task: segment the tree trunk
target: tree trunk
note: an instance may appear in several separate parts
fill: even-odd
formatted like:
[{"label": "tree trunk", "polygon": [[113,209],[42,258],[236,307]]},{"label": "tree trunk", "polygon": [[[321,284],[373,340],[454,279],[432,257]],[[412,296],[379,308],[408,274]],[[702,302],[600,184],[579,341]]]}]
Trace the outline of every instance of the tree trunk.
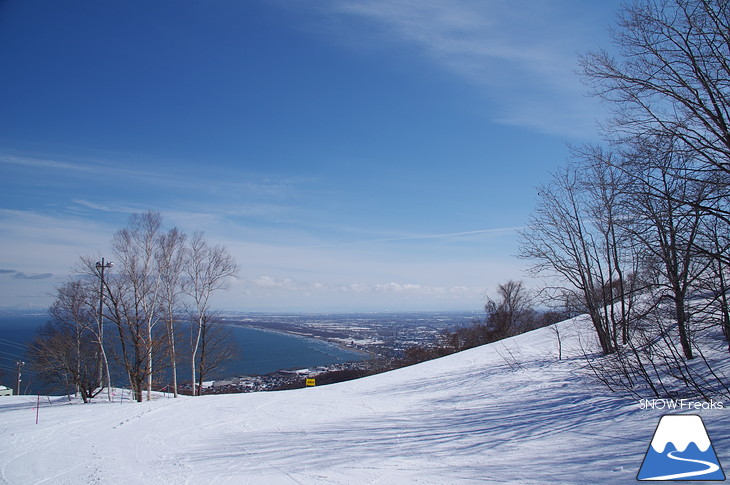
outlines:
[{"label": "tree trunk", "polygon": [[684,307],[684,299],[677,299],[675,302],[675,310],[677,314],[676,317],[680,339],[681,346],[684,354],[687,359],[690,360],[694,358],[689,333],[689,325],[687,316]]},{"label": "tree trunk", "polygon": [[147,369],[148,373],[147,378],[147,400],[151,401],[152,381],[153,374],[152,369],[153,364],[152,347],[152,328],[150,319],[148,317],[147,322]]},{"label": "tree trunk", "polygon": [[199,317],[197,324],[197,334],[192,346],[191,365],[192,378],[191,381],[193,388],[193,395],[199,395],[199,388],[197,392],[196,391],[197,384],[196,377],[196,357],[200,342],[201,338],[202,326],[202,317]]},{"label": "tree trunk", "polygon": [[176,352],[174,332],[174,323],[171,318],[168,322],[168,336],[170,348],[170,353],[172,376],[172,380],[173,394],[176,399],[178,396],[177,370],[176,359]]}]

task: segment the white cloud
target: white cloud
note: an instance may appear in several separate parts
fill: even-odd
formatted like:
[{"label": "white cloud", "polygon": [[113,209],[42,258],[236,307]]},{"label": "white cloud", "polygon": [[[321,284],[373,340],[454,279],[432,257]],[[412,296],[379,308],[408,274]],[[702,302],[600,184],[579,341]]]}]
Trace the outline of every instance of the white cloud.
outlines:
[{"label": "white cloud", "polygon": [[263,275],[243,282],[244,285],[270,289],[297,291],[312,291],[342,293],[404,293],[427,296],[440,295],[455,295],[468,296],[481,295],[485,290],[480,287],[456,286],[451,287],[433,286],[415,283],[393,282],[369,284],[363,283],[338,284],[315,282],[298,281],[290,278],[279,278],[267,275]]},{"label": "white cloud", "polygon": [[[359,309],[480,308],[485,290],[501,282],[521,277],[519,265],[496,245],[489,245],[494,236],[504,234],[509,240],[515,236],[511,229],[488,229],[387,238],[377,244],[290,246],[286,244],[302,239],[289,231],[273,234],[266,228],[251,229],[231,223],[224,216],[180,211],[172,214],[162,213],[167,226],[177,225],[187,233],[203,228],[210,243],[226,245],[241,267],[240,278],[232,282],[230,290],[216,296],[217,304],[222,308],[255,310],[298,309]],[[67,275],[80,256],[104,255],[113,261],[108,244],[115,231],[124,225],[123,215],[91,218],[61,211],[47,212],[0,209],[0,236],[3,242],[0,254],[0,266],[34,278],[0,278],[0,306],[24,299],[21,295],[33,295],[33,301],[42,306],[50,303],[53,288]],[[50,275],[54,277],[41,278],[36,275]],[[109,211],[114,207],[99,207]],[[82,205],[89,201],[78,199]]]},{"label": "white cloud", "polygon": [[250,282],[252,285],[265,288],[272,288],[299,291],[314,288],[316,284],[305,283],[297,282],[289,278],[282,279],[270,276],[262,275]]},{"label": "white cloud", "polygon": [[[566,136],[595,137],[594,121],[600,109],[599,103],[585,98],[586,91],[575,73],[578,53],[594,45],[597,39],[604,39],[610,19],[596,14],[595,10],[600,8],[592,2],[548,2],[537,0],[517,3],[506,0],[357,0],[345,2],[324,1],[323,11],[346,25],[329,24],[337,40],[349,44],[355,43],[373,48],[374,43],[390,48],[394,42],[413,47],[436,65],[460,77],[483,93],[493,105],[492,118],[495,122],[521,126],[541,132]],[[355,18],[376,29],[353,28],[352,22]],[[352,41],[358,35],[359,42]]]},{"label": "white cloud", "polygon": [[443,286],[403,281],[338,283],[330,282],[318,282],[266,275],[239,281],[236,288],[226,295],[217,295],[218,303],[227,308],[254,311],[369,311],[440,310],[479,310],[483,304],[485,288],[478,285],[473,286],[461,285]]},{"label": "white cloud", "polygon": [[[503,242],[514,240],[514,227],[481,228],[456,232],[394,233],[363,225],[344,225],[339,221],[305,213],[314,209],[293,205],[297,197],[267,198],[258,193],[249,200],[236,199],[225,187],[219,199],[201,198],[179,201],[166,197],[161,198],[168,207],[151,205],[162,213],[166,227],[176,226],[189,234],[202,229],[211,243],[226,245],[241,266],[241,279],[233,283],[230,290],[217,298],[223,308],[328,307],[336,305],[355,309],[383,304],[390,308],[420,308],[424,302],[436,306],[439,301],[461,301],[460,308],[479,307],[484,287],[490,286],[494,279],[516,278],[514,264],[508,263]],[[11,268],[25,275],[54,274],[54,278],[36,279],[5,278],[0,303],[18,298],[19,292],[9,284],[23,282],[23,290],[49,302],[53,289],[82,255],[104,255],[110,260],[109,242],[115,231],[125,226],[128,214],[148,210],[145,187],[139,190],[140,197],[115,197],[105,185],[103,192],[89,193],[72,190],[55,195],[54,201],[34,210],[0,209],[0,236],[3,240],[0,255],[0,268]],[[29,157],[17,163],[33,169],[48,168],[48,177],[56,177],[65,162]],[[312,190],[304,180],[282,180],[282,191]],[[83,161],[75,162],[80,177],[85,176]],[[121,184],[131,181],[119,172],[116,183]],[[179,175],[179,183],[194,183],[187,176]],[[130,171],[134,177],[145,178],[145,171]]]}]

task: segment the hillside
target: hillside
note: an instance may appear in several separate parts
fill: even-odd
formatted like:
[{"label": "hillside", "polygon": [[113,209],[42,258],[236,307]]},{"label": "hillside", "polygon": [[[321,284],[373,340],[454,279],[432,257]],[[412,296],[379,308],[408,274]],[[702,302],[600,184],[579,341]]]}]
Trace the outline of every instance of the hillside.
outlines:
[{"label": "hillside", "polygon": [[[248,483],[312,483],[323,484],[382,483],[633,483],[660,417],[666,411],[641,409],[638,402],[610,395],[591,381],[582,370],[579,343],[591,340],[584,321],[574,320],[561,323],[564,360],[558,361],[555,334],[550,327],[404,369],[334,385],[289,391],[157,400],[140,404],[101,401],[88,405],[70,403],[63,397],[42,400],[36,423],[36,397],[0,398],[0,481],[10,484],[147,483],[233,484]],[[729,404],[720,410],[690,411],[702,415],[721,463],[730,463]]]}]

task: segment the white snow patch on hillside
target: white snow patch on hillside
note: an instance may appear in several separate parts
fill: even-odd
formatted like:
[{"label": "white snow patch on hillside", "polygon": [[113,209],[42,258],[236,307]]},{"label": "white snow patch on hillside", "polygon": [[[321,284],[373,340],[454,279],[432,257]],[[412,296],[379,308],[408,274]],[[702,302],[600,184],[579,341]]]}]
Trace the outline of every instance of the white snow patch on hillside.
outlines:
[{"label": "white snow patch on hillside", "polygon": [[[14,484],[147,483],[230,484],[253,483],[267,484],[454,483],[512,483],[535,484],[633,483],[663,410],[641,410],[637,402],[616,397],[590,381],[584,373],[578,336],[582,334],[583,345],[592,338],[585,322],[572,320],[560,324],[564,359],[558,362],[556,336],[550,327],[404,369],[334,385],[288,391],[166,399],[142,403],[98,401],[88,405],[68,402],[66,398],[42,398],[36,421],[36,397],[20,396],[0,398],[0,483]],[[730,462],[730,440],[712,433],[730,429],[728,409],[701,411],[721,462]]]}]

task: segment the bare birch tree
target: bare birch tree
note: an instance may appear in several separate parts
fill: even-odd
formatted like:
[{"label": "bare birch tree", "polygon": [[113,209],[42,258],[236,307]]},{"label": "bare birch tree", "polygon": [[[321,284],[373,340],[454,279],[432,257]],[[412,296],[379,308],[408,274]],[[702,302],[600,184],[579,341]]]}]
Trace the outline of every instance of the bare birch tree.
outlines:
[{"label": "bare birch tree", "polygon": [[73,385],[76,392],[80,394],[84,402],[88,402],[105,388],[97,368],[103,361],[100,351],[97,319],[95,291],[85,280],[71,280],[57,289],[55,301],[50,308],[51,320],[42,328],[29,347],[29,354],[34,367],[46,381],[57,382]]},{"label": "bare birch tree", "polygon": [[196,365],[202,337],[211,321],[210,298],[214,293],[227,287],[229,283],[229,279],[237,275],[238,267],[234,259],[223,246],[210,246],[205,240],[201,232],[195,232],[188,247],[185,267],[186,279],[184,285],[184,291],[192,299],[191,322],[191,381],[193,385],[193,394],[198,395],[201,389],[196,389],[198,381],[196,379]]},{"label": "bare birch tree", "polygon": [[[64,378],[84,388],[83,393],[89,399],[110,383],[110,367],[116,361],[127,375],[135,400],[142,402],[145,389],[150,400],[154,379],[165,371],[166,359],[162,359],[163,351],[168,351],[174,395],[178,392],[178,365],[181,361],[176,324],[189,315],[193,332],[191,345],[192,377],[193,386],[201,379],[235,353],[225,330],[216,325],[215,313],[211,306],[211,296],[226,287],[239,268],[225,247],[208,245],[201,232],[189,239],[177,227],[163,232],[161,214],[154,212],[131,215],[127,226],[114,234],[111,243],[115,258],[115,271],[102,278],[101,267],[93,258],[83,257],[74,271],[78,276],[58,290],[56,301],[51,309],[55,323],[38,336],[38,347],[49,355],[45,360],[48,378]],[[93,386],[85,372],[88,363],[93,361],[97,367]],[[103,333],[104,324],[115,327],[116,339]],[[75,370],[63,370],[74,364]]]},{"label": "bare birch tree", "polygon": [[177,350],[175,329],[178,318],[180,318],[182,290],[182,283],[183,267],[185,263],[185,249],[186,235],[175,227],[160,236],[156,259],[161,283],[161,304],[162,318],[166,324],[168,347],[172,377],[172,387],[174,397],[178,397],[177,357]]},{"label": "bare birch tree", "polygon": [[148,401],[151,395],[153,368],[153,351],[155,346],[153,330],[160,317],[159,311],[162,294],[161,280],[155,259],[162,221],[161,214],[154,212],[130,215],[128,226],[118,231],[113,237],[111,245],[118,262],[118,275],[110,279],[109,294],[112,304],[111,320],[117,325],[120,340],[125,345],[121,356],[137,401],[142,401],[142,391],[146,387]]},{"label": "bare birch tree", "polygon": [[203,388],[203,383],[206,377],[212,372],[220,368],[226,361],[231,359],[239,354],[239,350],[233,338],[230,328],[225,326],[221,323],[217,312],[208,312],[203,316],[203,320],[199,330],[200,339],[198,347],[199,353],[197,360],[197,387],[200,393]]}]

